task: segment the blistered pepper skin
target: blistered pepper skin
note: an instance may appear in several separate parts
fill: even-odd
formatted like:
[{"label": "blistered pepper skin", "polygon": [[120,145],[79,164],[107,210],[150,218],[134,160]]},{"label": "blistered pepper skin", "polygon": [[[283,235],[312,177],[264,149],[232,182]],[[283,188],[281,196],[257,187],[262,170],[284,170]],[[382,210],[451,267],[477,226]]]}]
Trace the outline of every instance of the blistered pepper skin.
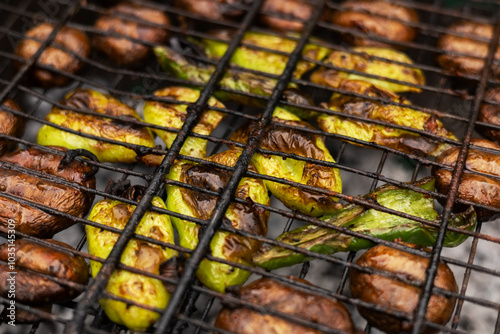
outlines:
[{"label": "blistered pepper skin", "polygon": [[[398,239],[424,246],[434,246],[439,229],[413,220],[354,204],[349,204],[335,213],[321,217],[323,221],[331,225],[381,239],[391,241]],[[310,224],[285,233],[278,237],[277,240],[293,246],[323,254],[333,254],[338,252],[355,251],[372,247],[373,243],[366,239],[342,233],[337,230]],[[373,201],[384,207],[425,219],[434,221],[438,218],[438,214],[434,208],[434,199],[428,195],[411,190],[389,185],[385,185],[364,196],[365,199]],[[255,264],[266,269],[275,269],[300,263],[310,260],[305,254],[295,252],[289,249],[277,246],[268,246],[257,253],[253,258]],[[472,232],[477,224],[477,214],[470,206],[466,212],[454,215],[448,222],[449,226]],[[466,240],[469,236],[457,232],[447,231],[443,246],[450,247],[458,246]],[[431,177],[410,184],[429,191],[434,191],[435,180]]]},{"label": "blistered pepper skin", "polygon": [[[119,116],[126,120],[140,120],[139,115],[131,108],[113,97],[94,90],[77,89],[71,93],[60,103],[74,109],[96,112],[103,115],[102,117],[79,113],[75,111],[55,106],[47,116],[46,120],[69,129],[96,136],[126,143],[151,147],[155,146],[153,135],[149,129],[136,125],[107,118],[106,115]],[[54,145],[61,146],[71,149],[85,149],[93,153],[102,162],[117,162],[132,163],[137,161],[137,153],[133,150],[122,146],[84,137],[55,128],[44,124],[39,131],[37,141],[39,145]]]},{"label": "blistered pepper skin", "polygon": [[[381,125],[327,113],[318,116],[318,126],[326,132],[350,137],[370,143],[374,143],[407,153],[422,156],[437,156],[452,146],[447,143],[407,130],[394,128],[389,125]],[[458,141],[456,137],[445,128],[443,124],[436,116],[407,107],[398,106],[378,101],[338,94],[334,94],[327,107],[331,110],[349,115],[361,116],[368,119],[383,121],[397,125],[409,127],[453,140]],[[378,88],[368,83],[360,81],[348,81],[341,84],[340,88],[346,90],[362,94],[371,97],[386,99],[392,102],[406,103],[396,95]]]},{"label": "blistered pepper skin", "polygon": [[[145,103],[144,108],[144,118],[146,122],[153,124],[180,130],[188,114],[187,109],[188,105],[184,104],[170,104],[167,102],[154,101],[150,100]],[[199,98],[200,92],[194,89],[183,87],[168,87],[155,92],[154,95],[158,97],[170,98],[179,101],[194,103]],[[206,109],[202,115],[197,125],[193,128],[192,132],[203,135],[209,135],[218,125],[225,115],[221,112],[214,110]],[[200,158],[206,158],[207,139],[188,137],[179,154]],[[177,136],[177,132],[171,132],[154,128],[154,132],[166,143],[167,148],[169,148]],[[208,100],[208,105],[212,107],[225,108],[225,106],[220,102],[213,97]]]},{"label": "blistered pepper skin", "polygon": [[[289,56],[268,51],[259,50],[244,46],[236,50],[230,61],[235,65],[249,69],[277,75],[281,75],[285,67]],[[257,32],[246,32],[243,38],[242,43],[281,52],[292,53],[298,43],[294,40],[279,36]],[[199,43],[210,58],[217,60],[221,58],[227,50],[229,44],[211,39],[202,39]],[[331,51],[326,48],[311,44],[307,44],[302,52],[303,57],[319,61],[326,57]],[[299,78],[306,72],[310,70],[315,66],[313,63],[305,61],[299,61],[294,72],[294,77]],[[215,37],[225,40],[229,42],[232,38],[227,30],[219,30],[212,33]]]},{"label": "blistered pepper skin", "polygon": [[[219,87],[225,89],[215,91],[214,96],[221,101],[233,100],[246,105],[264,107],[267,100],[252,96],[244,95],[240,93],[262,96],[263,98],[270,97],[277,83],[276,79],[266,77],[252,73],[236,71],[228,69],[222,78],[219,82]],[[195,63],[189,60],[180,53],[168,47],[155,47],[154,51],[159,62],[164,70],[179,79],[205,84],[208,82],[215,69],[215,66],[210,65]],[[295,83],[290,83],[284,92],[282,97],[285,101],[296,104],[301,104],[305,106],[312,106],[312,101],[309,96],[300,91]],[[311,118],[317,116],[317,112],[294,106],[285,106],[283,107],[292,112],[301,118]]]},{"label": "blistered pepper skin", "polygon": [[[405,85],[404,82],[416,85],[425,85],[425,77],[420,69],[393,63],[395,62],[402,63],[413,64],[412,60],[404,53],[394,50],[385,48],[369,47],[356,47],[351,50],[354,52],[336,51],[332,52],[324,61],[325,64],[332,65],[341,69],[336,69],[321,67],[311,75],[311,81],[320,84],[336,88],[344,81],[349,80],[354,80],[363,81],[385,90],[393,92],[420,92],[421,88]],[[377,78],[366,76],[363,74],[374,75],[400,81],[404,83],[396,83],[387,81],[382,78]],[[342,69],[359,71],[362,74],[343,72]],[[371,55],[385,60],[371,59]]]},{"label": "blistered pepper skin", "polygon": [[[246,200],[248,204],[244,204],[232,202],[226,212],[223,223],[243,231],[262,236],[267,235],[267,225],[269,213],[253,203],[269,205],[269,198],[264,184],[261,180],[245,177],[240,182],[235,194],[239,198]],[[169,210],[193,217],[206,220],[210,219],[213,210],[217,201],[216,197],[193,190],[193,191],[167,183],[167,205]],[[217,231],[210,244],[211,255],[215,257],[246,265],[253,266],[251,256],[261,247],[261,242],[254,239],[248,238],[224,231]],[[229,173],[207,166],[183,161],[175,164],[166,178],[214,191],[221,191],[229,179]],[[224,292],[227,286],[242,284],[247,280],[251,273],[245,270],[226,264],[203,259],[197,269],[196,276],[205,286],[216,291]],[[179,235],[180,245],[193,250],[198,243],[198,235],[200,226],[190,221],[172,217],[172,221]],[[236,150],[229,150],[210,157],[210,161],[233,167],[240,153]]]},{"label": "blistered pepper skin", "polygon": [[[107,292],[140,304],[162,309],[166,307],[170,298],[170,294],[166,286],[160,280],[124,270],[118,269],[113,272],[106,286]],[[121,256],[120,263],[156,274],[161,274],[160,265],[177,254],[176,251],[132,238],[128,243]],[[134,331],[146,331],[161,315],[153,311],[134,306],[129,306],[123,302],[106,298],[102,298],[98,301],[108,317],[117,324],[123,325]],[[134,205],[127,204],[113,200],[102,200],[95,205],[90,214],[88,219],[97,223],[120,229],[124,228],[135,209]],[[137,234],[171,244],[174,244],[174,232],[168,215],[148,211],[143,216],[135,232]],[[87,234],[89,253],[103,259],[107,258],[118,238],[118,234],[101,228],[88,225],[85,228]],[[96,277],[101,268],[102,262],[90,261],[92,277]],[[166,209],[164,202],[159,197],[155,197],[152,202],[155,207]]]},{"label": "blistered pepper skin", "polygon": [[[309,124],[301,120],[296,116],[278,107],[275,111],[273,120],[276,124],[269,127],[265,132],[260,144],[262,148],[274,151],[287,153],[329,162],[335,162],[325,145],[323,137],[299,130],[302,128],[306,130],[312,128]],[[251,159],[259,173],[284,179],[338,193],[342,192],[342,183],[339,170],[335,168],[295,159],[268,154],[256,153]],[[267,186],[274,196],[290,208],[311,216],[320,216],[337,210],[336,199],[333,195],[318,193],[281,183],[265,180]],[[239,129],[231,135],[231,139],[246,144],[249,134],[257,124],[253,123]],[[299,129],[284,128],[279,125],[298,127]]]}]

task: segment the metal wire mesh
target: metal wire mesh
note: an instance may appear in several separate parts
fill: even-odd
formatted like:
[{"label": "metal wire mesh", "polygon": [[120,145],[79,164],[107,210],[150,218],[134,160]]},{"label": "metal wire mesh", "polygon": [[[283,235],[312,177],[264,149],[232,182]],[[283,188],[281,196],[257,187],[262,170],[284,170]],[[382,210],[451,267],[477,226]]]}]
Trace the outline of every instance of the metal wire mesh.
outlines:
[{"label": "metal wire mesh", "polygon": [[[468,1],[453,5],[443,1],[397,2],[420,12],[421,22],[412,25],[420,32],[415,42],[394,42],[372,35],[366,37],[403,48],[416,63],[410,66],[422,70],[428,79],[425,85],[404,84],[421,89],[422,93],[406,93],[413,104],[411,108],[439,116],[460,140],[456,141],[409,128],[353,115],[346,115],[320,107],[306,107],[311,110],[409,131],[460,147],[460,159],[453,171],[454,189],[447,195],[430,192],[406,184],[429,174],[432,167],[450,168],[433,160],[360,140],[312,129],[304,131],[325,136],[336,163],[267,150],[258,145],[265,127],[272,122],[272,113],[277,105],[299,106],[281,99],[289,83],[299,84],[304,90],[313,92],[313,98],[318,101],[334,92],[356,96],[360,94],[328,87],[292,77],[297,62],[303,60],[332,69],[340,69],[303,56],[301,52],[306,43],[357,54],[341,40],[341,33],[367,36],[358,30],[340,27],[328,22],[321,14],[326,10],[343,10],[338,1],[310,1],[315,7],[312,19],[306,22],[303,33],[289,38],[297,43],[282,74],[274,75],[245,69],[231,64],[230,58],[238,46],[280,54],[284,53],[240,42],[244,33],[250,30],[280,35],[256,22],[263,1],[255,1],[245,7],[242,22],[209,20],[160,2],[147,3],[173,17],[180,17],[235,30],[235,34],[225,54],[218,62],[190,55],[194,59],[215,65],[216,69],[207,83],[188,82],[168,75],[151,59],[143,67],[132,69],[120,67],[95,50],[89,58],[80,59],[87,65],[82,73],[70,74],[39,66],[70,78],[73,83],[63,88],[42,89],[30,84],[29,73],[42,51],[52,43],[57,31],[64,25],[92,34],[103,34],[91,25],[99,15],[107,13],[107,7],[100,2],[19,0],[0,3],[0,14],[3,19],[0,28],[0,102],[8,97],[20,102],[24,113],[1,107],[27,119],[27,129],[21,138],[1,135],[22,145],[58,154],[56,150],[36,145],[36,134],[42,124],[52,124],[44,119],[52,106],[59,106],[64,95],[77,88],[90,88],[106,91],[139,110],[146,99],[172,103],[189,104],[152,95],[155,90],[166,86],[187,85],[201,87],[201,95],[197,102],[189,105],[189,114],[180,130],[114,116],[110,117],[127,124],[177,132],[177,136],[170,149],[141,147],[77,132],[81,136],[127,147],[142,155],[152,153],[166,156],[158,168],[149,168],[139,163],[130,165],[92,162],[98,168],[98,186],[95,190],[11,164],[3,163],[3,167],[95,193],[97,201],[106,197],[138,206],[124,230],[120,230],[66,214],[38,203],[3,192],[0,195],[55,215],[64,216],[78,224],[56,235],[56,239],[68,242],[77,249],[73,254],[104,264],[99,275],[86,286],[75,286],[84,293],[74,301],[55,306],[52,314],[32,309],[19,303],[17,308],[36,313],[44,322],[18,327],[20,332],[89,332],[100,333],[117,332],[124,329],[108,320],[97,302],[101,296],[162,313],[161,317],[150,331],[155,333],[176,332],[227,332],[214,327],[213,320],[223,303],[235,303],[328,333],[339,332],[317,323],[241,301],[231,295],[214,292],[201,285],[194,276],[201,260],[205,258],[248,270],[254,274],[251,278],[270,277],[301,290],[320,295],[333,297],[345,303],[351,312],[358,328],[365,326],[365,333],[377,333],[358,314],[355,307],[360,305],[408,319],[406,315],[353,298],[346,287],[349,270],[360,267],[353,262],[357,254],[322,255],[273,240],[279,234],[306,223],[329,227],[322,221],[288,209],[274,199],[270,206],[255,204],[271,213],[269,235],[262,237],[220,224],[230,201],[246,203],[232,194],[243,175],[273,181],[330,195],[328,191],[248,171],[249,160],[255,152],[289,158],[337,168],[341,171],[345,186],[342,194],[332,194],[343,200],[415,220],[441,229],[431,255],[417,250],[412,252],[432,258],[415,319],[416,333],[424,325],[449,333],[479,332],[500,333],[500,304],[497,296],[478,292],[476,275],[493,285],[500,285],[500,269],[495,261],[499,256],[478,259],[477,252],[483,249],[499,249],[500,237],[494,226],[499,222],[479,223],[474,233],[445,226],[454,203],[472,204],[455,197],[461,173],[478,173],[464,168],[471,137],[481,136],[473,131],[478,124],[499,131],[500,127],[476,121],[486,88],[499,85],[486,66],[480,76],[465,75],[457,85],[455,76],[436,66],[434,58],[443,52],[436,47],[436,41],[451,23],[461,19],[496,25],[495,36],[490,43],[489,64],[497,62],[493,57],[500,31],[500,3],[493,1]],[[219,197],[211,218],[206,221],[151,206],[152,197],[164,196],[165,176],[178,158],[223,169],[231,173],[231,178],[225,189],[219,193],[174,181],[168,183]],[[305,254],[316,261],[271,272],[218,258],[208,253],[210,241],[217,230],[224,230],[269,244],[279,245]],[[446,200],[442,222],[437,223],[385,208],[373,202],[353,197],[373,190],[382,183],[388,183],[425,193]],[[183,275],[176,281],[119,263],[121,253],[131,237],[189,254]],[[110,294],[104,289],[112,272],[117,268],[151,277],[177,286],[165,311]],[[270,97],[239,93],[265,102],[265,108],[249,108],[229,102],[226,108],[207,107],[207,101],[215,90],[232,91],[217,85],[227,69],[243,73],[255,73],[278,81]],[[147,209],[197,223],[205,228],[195,251],[133,233]],[[188,135],[209,140],[209,153],[217,153],[236,143],[228,139],[233,130],[245,121],[258,121],[261,129],[246,145],[238,145],[244,150],[236,166],[232,168],[178,154]],[[14,54],[15,47],[25,36],[26,31],[40,21],[55,23],[55,30],[34,56],[27,61]],[[121,234],[107,260],[89,255],[82,225],[93,226]],[[458,300],[452,321],[445,327],[426,322],[424,316],[431,293],[455,296]],[[106,193],[105,188],[108,179],[129,179],[132,183],[146,186],[147,190],[139,202]],[[435,288],[432,283],[440,259],[451,266],[461,287],[457,294]],[[212,135],[201,135],[191,132],[205,108],[222,111],[227,117]],[[186,27],[176,21],[167,29],[171,35],[220,40],[200,29]],[[470,235],[469,241],[457,251],[442,248],[445,231],[455,231]],[[338,227],[341,232],[397,248],[408,250],[397,243],[384,241]],[[492,320],[476,324],[470,316],[470,312],[487,314]],[[58,246],[18,232],[18,236],[58,249]],[[291,280],[289,274],[306,278],[317,286],[311,286]],[[2,323],[0,331],[12,331],[8,324]],[[358,70],[343,70],[348,73],[361,74]],[[6,306],[10,300],[2,297],[0,301]],[[92,112],[74,109],[79,112],[96,115]],[[278,13],[265,13],[279,18]],[[123,37],[132,41],[143,42],[133,38]],[[397,83],[402,81],[385,79]],[[478,150],[489,150],[474,146]]]}]

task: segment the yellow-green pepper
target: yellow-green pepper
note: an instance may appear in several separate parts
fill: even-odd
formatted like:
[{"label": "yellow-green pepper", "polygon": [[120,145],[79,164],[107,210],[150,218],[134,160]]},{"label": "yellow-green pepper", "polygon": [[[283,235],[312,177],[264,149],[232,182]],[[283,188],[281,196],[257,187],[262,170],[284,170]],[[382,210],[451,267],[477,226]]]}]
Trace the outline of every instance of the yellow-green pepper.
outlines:
[{"label": "yellow-green pepper", "polygon": [[[357,120],[335,115],[323,114],[318,118],[318,127],[327,132],[350,137],[364,141],[371,142],[411,154],[436,156],[452,146],[450,144],[435,140],[409,131]],[[382,102],[349,96],[334,94],[331,99],[328,108],[332,110],[350,115],[362,116],[370,119],[383,121],[397,125],[409,127],[454,140],[458,139],[445,128],[441,121],[435,116],[427,113],[404,107],[388,104]],[[350,85],[348,90],[355,91],[370,97],[376,97],[404,103],[400,98],[393,94],[361,81],[343,82],[342,87],[346,84]]]},{"label": "yellow-green pepper", "polygon": [[[150,100],[145,103],[144,108],[144,117],[146,122],[153,124],[171,128],[179,129],[183,126],[187,113],[187,105],[155,101]],[[225,114],[214,110],[206,110],[202,115],[198,123],[192,130],[195,134],[208,135],[216,128],[220,121],[224,118]],[[168,87],[155,92],[154,95],[158,97],[166,97],[185,102],[194,102],[199,98],[200,92],[194,89],[183,87]],[[200,158],[206,158],[206,154],[207,140],[200,138],[188,137],[179,154]],[[164,141],[169,149],[178,133],[157,129],[153,131]],[[208,100],[208,106],[222,108],[225,106],[213,97]]]},{"label": "yellow-green pepper", "polygon": [[[158,308],[165,308],[169,302],[170,294],[166,286],[160,280],[123,270],[117,269],[112,273],[105,290],[114,295],[125,298],[138,303]],[[160,265],[177,254],[176,251],[132,238],[128,243],[121,256],[120,263],[160,275]],[[124,302],[106,298],[102,298],[98,301],[108,317],[117,324],[124,325],[134,331],[145,331],[161,316],[156,312],[135,306],[129,306]],[[134,211],[135,206],[114,200],[102,200],[95,205],[90,214],[88,220],[119,229],[123,229]],[[168,215],[148,211],[144,215],[135,232],[140,235],[169,243],[174,243],[174,232]],[[89,251],[91,255],[106,259],[120,235],[100,228],[87,225],[86,230]],[[92,277],[96,276],[102,266],[100,262],[90,260]],[[155,197],[152,202],[154,206],[165,209],[167,208],[161,198]]]},{"label": "yellow-green pepper", "polygon": [[[287,153],[329,162],[335,162],[325,145],[324,138],[298,129],[284,128],[279,125],[285,125],[308,129],[312,129],[311,125],[301,120],[293,114],[283,109],[278,107],[273,114],[273,122],[265,132],[260,144],[262,148],[279,152]],[[289,157],[285,158],[275,155],[256,153],[252,158],[253,163],[260,174],[272,176],[338,193],[342,192],[342,183],[339,170],[335,168],[295,159]],[[338,199],[332,196],[313,192],[281,183],[265,180],[266,184],[273,195],[289,208],[294,209],[311,216],[320,216],[337,210],[336,202]],[[246,144],[249,134],[256,123],[252,123],[239,129],[231,135],[231,139]]]},{"label": "yellow-green pepper", "polygon": [[[390,61],[402,63],[413,64],[412,60],[404,53],[392,49],[376,47],[358,47],[351,49],[355,52],[366,54],[366,56],[343,51],[333,51],[323,63],[348,70],[356,70],[367,74],[374,75],[409,83],[423,85],[425,84],[425,77],[420,69],[392,63]],[[343,72],[340,70],[321,67],[311,75],[311,81],[320,84],[336,88],[345,80],[357,80],[367,82],[385,90],[393,92],[421,92],[420,88],[408,86],[403,84],[390,82],[383,79],[368,77],[361,74]],[[369,56],[375,56],[389,60],[389,62],[370,58]]]},{"label": "yellow-green pepper", "polygon": [[[231,59],[232,63],[238,66],[267,73],[278,75],[282,74],[288,60],[288,56],[286,55],[250,48],[246,46],[240,46],[234,53]],[[297,43],[295,40],[280,36],[257,32],[246,32],[241,43],[266,48],[272,50],[289,53],[293,52]],[[227,43],[216,41],[212,39],[207,38],[200,40],[200,45],[202,46],[209,57],[218,60],[224,55],[228,47]],[[332,51],[318,45],[308,44],[304,48],[302,52],[303,57],[319,61],[326,57]],[[294,72],[294,77],[299,78],[306,72],[313,68],[315,64],[305,61],[299,61]],[[230,36],[226,30],[214,31],[213,36],[230,41]]]},{"label": "yellow-green pepper", "polygon": [[[124,122],[120,122],[106,117],[106,115],[119,116],[126,120],[127,118],[140,120],[139,115],[130,107],[109,95],[106,95],[94,90],[84,89],[77,89],[67,95],[61,104],[77,109],[90,111],[103,114],[103,117],[79,113],[75,111],[55,106],[47,116],[45,120],[69,129],[96,136],[126,143],[151,147],[155,146],[153,135],[149,129]],[[43,125],[39,131],[37,138],[38,144],[48,146],[61,146],[71,149],[85,149],[91,152],[102,162],[120,162],[131,163],[136,162],[137,155],[135,151],[126,147],[80,136],[48,125]]]},{"label": "yellow-green pepper", "polygon": [[[240,182],[235,193],[236,197],[246,200],[249,204],[244,204],[232,202],[226,212],[223,223],[240,230],[262,236],[267,235],[267,225],[269,213],[253,203],[269,205],[269,199],[266,187],[262,180],[244,177]],[[167,206],[169,210],[189,216],[206,220],[210,218],[218,198],[195,190],[190,190],[167,182]],[[180,161],[172,167],[167,177],[168,179],[178,181],[212,191],[221,191],[229,179],[231,173],[212,167],[184,161]],[[253,266],[251,258],[261,247],[261,242],[254,239],[248,238],[224,231],[217,231],[210,244],[211,254],[215,257],[246,265]],[[207,287],[216,291],[223,292],[227,286],[242,284],[249,278],[250,272],[230,265],[204,259],[200,264],[196,273],[197,278]],[[180,245],[186,248],[194,249],[198,243],[198,235],[200,228],[196,223],[174,217],[172,217],[172,221],[179,235]],[[230,150],[208,157],[209,161],[229,166],[234,166],[240,154],[239,150]]]}]

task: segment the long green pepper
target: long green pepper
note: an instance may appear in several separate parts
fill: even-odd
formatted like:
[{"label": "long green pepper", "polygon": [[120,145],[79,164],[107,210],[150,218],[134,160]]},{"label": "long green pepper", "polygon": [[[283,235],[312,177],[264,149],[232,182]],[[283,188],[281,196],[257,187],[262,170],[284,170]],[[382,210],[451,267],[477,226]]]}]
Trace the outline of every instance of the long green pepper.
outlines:
[{"label": "long green pepper", "polygon": [[[326,223],[387,241],[392,241],[397,239],[423,246],[434,246],[439,229],[410,219],[372,209],[368,209],[360,205],[350,204],[333,214],[327,215],[321,218]],[[336,230],[310,224],[283,234],[276,239],[286,244],[322,254],[331,254],[347,251],[356,251],[372,247],[374,243],[366,239],[344,234]],[[438,221],[438,214],[434,208],[434,198],[418,192],[389,185],[383,185],[362,198],[374,201],[382,206],[428,220]],[[283,247],[275,246],[270,246],[263,249],[253,257],[253,261],[256,265],[269,270],[293,265],[311,260],[308,256]],[[474,230],[477,223],[476,211],[471,207],[466,212],[452,216],[448,224],[452,227],[470,231]],[[454,247],[460,245],[469,237],[465,234],[457,232],[447,231],[444,242],[444,247]],[[426,178],[410,184],[433,192],[435,182],[434,178]]]},{"label": "long green pepper", "polygon": [[[153,49],[159,62],[163,69],[180,79],[195,82],[206,85],[215,69],[214,65],[206,65],[196,64],[190,61],[180,53],[168,47],[158,46]],[[269,78],[251,73],[235,71],[228,68],[219,83],[220,88],[265,97],[270,97],[277,83],[277,79]],[[232,92],[223,90],[218,90],[213,94],[217,99],[221,101],[233,100],[246,105],[261,107],[266,106],[266,101],[252,96],[247,96]],[[303,104],[305,107],[313,105],[311,99],[303,93],[299,92],[296,84],[290,83],[285,91],[283,95],[283,99],[288,102],[296,104]],[[282,107],[302,118],[311,118],[317,116],[317,112],[312,112],[301,108],[289,106]]]}]

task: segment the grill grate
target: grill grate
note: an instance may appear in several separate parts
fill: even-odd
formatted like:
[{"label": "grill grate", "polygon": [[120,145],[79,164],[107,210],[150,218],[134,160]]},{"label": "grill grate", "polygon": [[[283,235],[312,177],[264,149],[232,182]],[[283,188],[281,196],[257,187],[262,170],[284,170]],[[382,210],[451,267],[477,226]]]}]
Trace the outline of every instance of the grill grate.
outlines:
[{"label": "grill grate", "polygon": [[[29,0],[0,2],[0,33],[0,102],[11,96],[20,103],[25,113],[10,111],[28,120],[27,130],[21,139],[0,135],[27,147],[34,147],[56,154],[62,153],[36,144],[37,129],[46,122],[45,116],[53,105],[62,107],[59,102],[65,94],[77,88],[94,88],[104,90],[139,110],[143,100],[188,104],[152,95],[153,90],[170,85],[198,86],[203,89],[197,102],[189,105],[189,113],[181,130],[111,116],[123,123],[170,131],[179,134],[170,149],[147,148],[74,132],[85,137],[120,145],[134,150],[140,155],[152,153],[166,156],[161,165],[155,169],[136,164],[127,165],[90,162],[99,169],[97,190],[85,189],[96,195],[96,201],[105,197],[136,205],[136,210],[123,231],[59,212],[49,207],[3,192],[1,196],[80,223],[55,237],[60,240],[70,239],[76,250],[71,253],[104,264],[99,275],[86,286],[76,286],[85,293],[75,301],[57,305],[51,315],[17,303],[18,309],[29,310],[47,321],[19,327],[19,332],[109,333],[123,330],[107,319],[96,301],[103,296],[162,313],[151,333],[174,333],[227,332],[213,327],[213,319],[223,303],[241,304],[251,309],[268,313],[328,333],[338,332],[322,325],[242,301],[230,295],[208,290],[193,278],[200,261],[205,258],[248,270],[256,277],[271,277],[287,285],[322,296],[331,296],[345,303],[352,312],[358,329],[367,323],[356,314],[355,307],[359,305],[409,320],[406,315],[352,298],[346,288],[350,268],[360,268],[354,262],[356,252],[332,256],[319,254],[273,240],[276,235],[305,223],[331,227],[322,221],[285,208],[275,201],[271,206],[255,204],[271,213],[269,236],[262,237],[221,225],[224,214],[231,201],[246,203],[232,195],[240,179],[247,176],[273,181],[336,196],[343,200],[408,218],[413,216],[382,207],[378,204],[351,196],[367,193],[382,183],[389,183],[447,200],[441,223],[412,218],[429,226],[440,227],[438,238],[431,254],[409,249],[396,243],[384,241],[345,229],[332,227],[341,232],[431,258],[415,320],[415,334],[424,325],[449,333],[479,332],[485,328],[492,333],[500,333],[500,270],[494,257],[481,259],[485,247],[500,248],[500,235],[496,229],[498,221],[480,224],[473,233],[446,226],[453,203],[471,204],[456,198],[458,181],[463,173],[482,174],[465,169],[465,158],[469,149],[499,153],[469,144],[476,125],[500,128],[476,120],[487,87],[499,86],[487,69],[491,65],[500,34],[500,2],[493,0],[469,0],[454,8],[448,8],[442,0],[397,2],[421,12],[422,23],[411,24],[420,32],[415,42],[394,42],[369,34],[370,39],[402,47],[416,63],[409,66],[424,71],[429,82],[424,85],[405,84],[422,90],[421,94],[407,93],[414,104],[411,108],[439,116],[461,141],[456,141],[409,128],[390,124],[395,129],[407,130],[460,147],[460,157],[455,169],[429,159],[402,152],[376,144],[312,129],[306,132],[325,136],[336,162],[332,163],[264,149],[258,146],[265,127],[272,121],[272,112],[277,105],[300,106],[280,99],[290,81],[319,96],[336,92],[354,96],[361,95],[291,77],[297,62],[303,60],[332,69],[338,68],[300,55],[306,43],[354,54],[350,47],[338,42],[341,33],[367,36],[361,32],[327,23],[321,16],[326,9],[341,10],[340,1],[309,0],[315,7],[313,19],[306,21],[303,34],[291,38],[298,44],[291,54],[240,43],[247,30],[278,34],[255,24],[263,0],[256,0],[244,7],[245,17],[240,23],[206,19],[157,1],[149,4],[173,17],[180,16],[236,30],[227,52],[218,62],[187,54],[194,59],[215,65],[216,69],[208,83],[204,84],[173,78],[161,71],[154,61],[139,69],[119,68],[94,50],[91,58],[80,58],[87,68],[77,75],[51,70],[71,78],[73,83],[64,88],[42,89],[33,87],[25,80],[36,59],[52,41],[63,24],[91,34],[100,33],[91,26],[97,16],[106,13],[106,7],[97,2],[61,0],[45,1]],[[221,194],[174,181],[168,183],[220,197],[210,220],[205,221],[151,206],[152,197],[164,194],[164,178],[177,157],[231,172],[231,179]],[[489,47],[488,64],[479,76],[466,75],[458,88],[453,86],[456,78],[434,65],[434,57],[442,52],[434,45],[448,25],[461,19],[496,25],[495,34]],[[226,69],[247,73],[255,73],[278,81],[270,98],[247,93],[240,94],[265,101],[267,106],[259,110],[260,116],[251,108],[229,103],[226,108],[207,107],[227,114],[223,126],[210,136],[191,133],[214,90],[232,91],[217,86]],[[217,258],[208,253],[210,241],[218,229],[297,251],[318,260],[284,270],[270,272]],[[262,175],[246,170],[254,152],[285,157],[341,169],[346,187],[344,194],[337,194],[273,177]],[[131,237],[191,255],[179,280],[170,279],[118,263],[121,254]],[[117,268],[145,275],[177,286],[165,311],[112,295],[104,290],[110,275]],[[194,251],[135,234],[138,223],[147,210],[167,214],[202,225],[204,231]],[[208,139],[211,153],[221,152],[226,144],[239,145],[227,139],[236,125],[249,120],[259,122],[259,131],[250,138],[236,166],[232,168],[178,154],[187,136]],[[280,76],[244,69],[229,63],[232,54],[240,44],[251,49],[289,55],[289,62]],[[14,55],[14,47],[33,24],[33,20],[55,23],[55,30],[34,56],[26,61]],[[106,261],[89,254],[81,223],[120,233],[117,243]],[[456,296],[458,302],[452,320],[446,327],[425,322],[424,315],[431,293]],[[429,168],[436,166],[453,170],[453,188],[448,196],[404,184],[429,174]],[[104,187],[108,178],[146,185],[147,189],[139,203],[106,193]],[[452,268],[461,287],[458,294],[432,287],[440,258]],[[467,244],[460,247],[467,255],[442,248],[446,230],[460,232],[472,236]],[[167,30],[172,34],[220,40],[199,30],[173,23]],[[1,163],[2,167],[83,189],[80,185],[7,163]],[[475,276],[482,276],[494,286],[499,285],[496,295],[469,293],[477,291]],[[318,106],[307,109],[386,126],[386,122],[335,112]],[[470,311],[491,314],[491,323],[470,324]],[[18,236],[57,249],[61,247],[18,232]],[[307,279],[318,285],[311,286],[289,279],[289,273]],[[355,70],[342,71],[381,79],[378,75],[367,75]],[[14,330],[3,322],[0,332]],[[93,116],[100,114],[64,107]],[[364,333],[378,333],[367,325]],[[7,306],[9,299],[0,297],[0,302]],[[351,143],[363,144],[373,149],[355,146]],[[418,286],[415,282],[403,279],[406,283]],[[312,35],[320,37],[322,41],[311,39]],[[23,63],[18,70],[13,63]],[[391,104],[408,107],[400,102]],[[46,276],[52,281],[62,280]],[[266,13],[276,17],[280,14]],[[391,82],[402,82],[383,78]]]}]

